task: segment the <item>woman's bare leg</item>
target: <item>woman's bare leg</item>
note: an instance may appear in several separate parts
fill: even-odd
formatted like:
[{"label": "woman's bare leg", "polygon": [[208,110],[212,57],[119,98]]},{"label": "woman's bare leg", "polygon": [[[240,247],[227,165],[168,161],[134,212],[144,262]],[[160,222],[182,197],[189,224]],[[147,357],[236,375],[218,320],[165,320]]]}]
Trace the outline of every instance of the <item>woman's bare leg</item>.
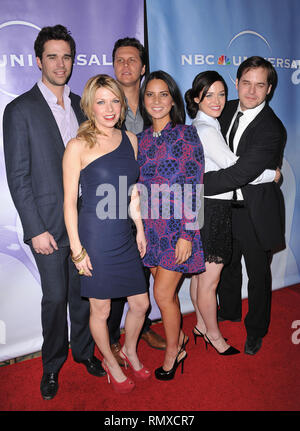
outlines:
[{"label": "woman's bare leg", "polygon": [[182,274],[178,272],[168,270],[159,266],[155,269],[151,268],[151,271],[154,276],[154,296],[157,304],[160,309],[166,337],[166,351],[163,366],[163,370],[168,371],[173,367],[175,359],[178,353],[179,340],[181,317],[179,302],[176,291],[179,282]]},{"label": "woman's bare leg", "polygon": [[223,268],[223,264],[210,263],[206,262],[206,271],[198,275],[197,301],[199,312],[200,312],[206,327],[206,333],[208,337],[220,353],[225,351],[229,346],[224,339],[220,331],[217,320],[217,308],[216,289],[219,282],[221,272]]},{"label": "woman's bare leg", "polygon": [[206,332],[206,326],[198,307],[198,281],[199,275],[193,275],[190,284],[190,295],[192,303],[193,304],[196,315],[196,319],[197,319],[195,327],[203,334],[207,333]]},{"label": "woman's bare leg", "polygon": [[93,338],[104,358],[104,362],[109,369],[114,378],[119,382],[125,381],[127,377],[123,373],[110,348],[109,335],[108,333],[107,320],[110,313],[110,299],[100,300],[101,299],[90,298],[90,328]]},{"label": "woman's bare leg", "polygon": [[125,323],[125,340],[124,345],[122,349],[130,361],[135,370],[139,370],[143,367],[139,360],[137,354],[137,341],[144,323],[146,311],[148,310],[149,304],[148,293],[128,297],[128,302],[129,308],[126,316]]}]

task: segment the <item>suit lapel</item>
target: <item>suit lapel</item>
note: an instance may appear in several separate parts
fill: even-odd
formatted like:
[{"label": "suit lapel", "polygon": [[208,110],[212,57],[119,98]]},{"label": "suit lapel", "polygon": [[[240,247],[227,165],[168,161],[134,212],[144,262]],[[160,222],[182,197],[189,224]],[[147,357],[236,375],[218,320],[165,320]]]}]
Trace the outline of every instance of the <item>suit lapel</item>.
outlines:
[{"label": "suit lapel", "polygon": [[71,91],[70,93],[71,105],[75,114],[79,125],[86,120],[86,119],[80,107],[80,103],[78,103],[78,97],[76,97]]},{"label": "suit lapel", "polygon": [[246,145],[249,134],[261,121],[263,121],[268,109],[269,109],[267,103],[261,111],[246,128],[241,136],[237,150],[237,155],[238,155],[242,154]]},{"label": "suit lapel", "polygon": [[234,101],[227,102],[226,106],[219,120],[221,126],[221,130],[224,137],[226,137],[227,132],[229,128],[233,117],[237,109],[238,105],[238,100],[234,100]]},{"label": "suit lapel", "polygon": [[50,108],[48,104],[36,84],[33,88],[34,95],[38,100],[39,105],[38,110],[39,108],[39,114],[43,123],[43,124],[47,124],[47,128],[49,129],[49,136],[52,136],[52,142],[54,146],[58,152],[61,157],[65,150],[64,142],[63,141],[58,127],[56,121]]}]

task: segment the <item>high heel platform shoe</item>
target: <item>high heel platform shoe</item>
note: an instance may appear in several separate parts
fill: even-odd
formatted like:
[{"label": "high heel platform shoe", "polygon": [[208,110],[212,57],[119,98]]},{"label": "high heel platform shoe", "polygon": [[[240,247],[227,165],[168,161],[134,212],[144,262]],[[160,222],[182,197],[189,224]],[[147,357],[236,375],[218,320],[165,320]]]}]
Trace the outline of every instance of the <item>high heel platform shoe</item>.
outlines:
[{"label": "high heel platform shoe", "polygon": [[219,355],[226,356],[238,354],[241,352],[232,346],[230,346],[223,352],[219,352],[215,346],[212,343],[209,339],[207,335],[205,333],[204,339],[206,347],[206,350],[208,344],[212,346],[216,351]]},{"label": "high heel platform shoe", "polygon": [[[176,370],[180,363],[181,363],[181,374],[183,374],[183,370],[184,362],[187,356],[187,354],[184,350],[180,350],[177,355],[172,368],[170,369],[172,370],[166,371],[162,368],[164,367],[157,368],[155,371],[155,377],[159,380],[163,380],[167,381],[168,380],[172,380],[175,376]],[[183,354],[183,355],[179,360],[179,355]]]},{"label": "high heel platform shoe", "polygon": [[199,337],[203,338],[204,336],[204,335],[196,326],[193,328],[193,332],[194,340],[195,344],[197,344],[197,337]]},{"label": "high heel platform shoe", "polygon": [[140,370],[136,370],[131,363],[126,355],[123,351],[121,348],[120,353],[123,360],[124,358],[125,368],[127,368],[127,363],[132,369],[135,377],[141,380],[145,380],[150,378],[151,376],[151,371],[148,369],[143,365],[141,369]]},{"label": "high heel platform shoe", "polygon": [[111,383],[114,390],[117,393],[123,394],[131,392],[135,387],[135,386],[134,382],[127,377],[126,381],[120,382],[116,381],[116,380],[112,375],[107,365],[102,362],[102,366],[106,372],[107,373],[108,383]]}]

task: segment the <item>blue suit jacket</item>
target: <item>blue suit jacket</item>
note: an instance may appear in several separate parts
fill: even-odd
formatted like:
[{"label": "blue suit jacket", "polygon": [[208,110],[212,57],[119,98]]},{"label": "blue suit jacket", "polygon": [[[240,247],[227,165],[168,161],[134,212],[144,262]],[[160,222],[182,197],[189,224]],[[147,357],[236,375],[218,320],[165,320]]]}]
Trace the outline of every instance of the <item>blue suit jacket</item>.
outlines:
[{"label": "blue suit jacket", "polygon": [[[24,242],[30,243],[31,238],[47,231],[51,233],[59,246],[65,246],[69,244],[68,238],[64,222],[63,205],[64,198],[63,193],[62,160],[65,148],[56,122],[52,112],[36,84],[31,90],[18,97],[6,106],[3,118],[4,150],[8,183],[13,200],[20,217],[24,232]],[[85,118],[80,108],[80,97],[70,92],[71,103],[79,124],[83,122]]]}]

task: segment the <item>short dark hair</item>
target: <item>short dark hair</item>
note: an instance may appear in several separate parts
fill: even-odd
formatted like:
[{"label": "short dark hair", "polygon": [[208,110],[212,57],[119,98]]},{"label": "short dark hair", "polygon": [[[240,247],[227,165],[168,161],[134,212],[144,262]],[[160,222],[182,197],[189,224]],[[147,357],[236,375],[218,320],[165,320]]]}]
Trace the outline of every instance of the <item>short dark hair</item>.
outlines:
[{"label": "short dark hair", "polygon": [[39,33],[35,41],[34,45],[35,55],[42,60],[42,56],[44,49],[44,45],[47,41],[52,40],[63,40],[70,44],[72,61],[74,62],[76,51],[76,46],[75,42],[67,28],[59,24],[52,27],[43,27]]},{"label": "short dark hair", "polygon": [[140,90],[140,111],[144,121],[144,125],[148,126],[152,124],[152,121],[145,107],[144,100],[145,93],[147,85],[151,80],[156,79],[163,80],[167,84],[169,91],[174,103],[170,112],[172,127],[174,127],[178,124],[185,124],[185,115],[184,102],[179,88],[176,82],[168,73],[161,70],[157,70],[150,73],[145,79]]},{"label": "short dark hair", "polygon": [[140,42],[138,39],[131,37],[126,37],[122,39],[118,39],[115,43],[112,54],[112,59],[114,64],[116,50],[121,47],[123,47],[130,46],[135,48],[139,51],[139,55],[143,66],[145,65],[147,69],[148,63],[148,58],[147,53],[145,48]]},{"label": "short dark hair", "polygon": [[226,83],[224,79],[218,72],[214,71],[205,71],[198,74],[194,79],[192,84],[192,88],[186,91],[185,96],[186,108],[189,116],[193,119],[195,118],[199,109],[198,104],[194,100],[194,98],[199,97],[200,92],[202,92],[200,102],[203,100],[212,84],[218,81],[222,82],[224,86],[226,98],[227,99],[228,92],[228,88]]},{"label": "short dark hair", "polygon": [[278,79],[276,70],[270,62],[259,56],[252,56],[243,61],[240,65],[237,71],[237,80],[239,81],[244,73],[251,69],[261,67],[267,70],[268,74],[267,78],[268,84],[268,85],[272,85],[272,89],[270,93],[270,94],[274,92],[275,88],[276,88]]}]

